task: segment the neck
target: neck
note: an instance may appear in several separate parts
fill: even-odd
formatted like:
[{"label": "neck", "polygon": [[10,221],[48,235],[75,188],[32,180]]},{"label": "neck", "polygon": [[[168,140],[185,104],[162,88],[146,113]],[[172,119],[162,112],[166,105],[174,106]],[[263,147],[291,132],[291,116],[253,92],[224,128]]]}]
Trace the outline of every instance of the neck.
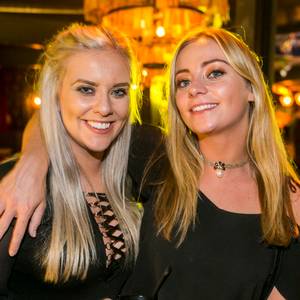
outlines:
[{"label": "neck", "polygon": [[211,161],[221,161],[225,163],[233,164],[241,162],[247,160],[248,157],[246,145],[246,138],[233,139],[229,136],[204,136],[199,141],[199,149],[201,153],[202,153],[206,160]]},{"label": "neck", "polygon": [[78,148],[73,150],[74,156],[79,166],[81,179],[84,191],[89,192],[94,192],[92,191],[98,192],[105,191],[101,182],[101,164],[103,155],[99,153],[94,153],[90,152],[83,148],[78,150]]}]

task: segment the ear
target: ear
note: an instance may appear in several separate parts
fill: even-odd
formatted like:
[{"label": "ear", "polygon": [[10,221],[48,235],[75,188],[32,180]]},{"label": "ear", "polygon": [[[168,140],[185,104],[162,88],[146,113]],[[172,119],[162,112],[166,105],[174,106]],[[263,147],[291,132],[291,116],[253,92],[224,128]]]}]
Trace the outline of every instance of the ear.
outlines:
[{"label": "ear", "polygon": [[252,90],[250,93],[249,91],[248,98],[248,102],[254,102],[255,101],[254,96]]}]

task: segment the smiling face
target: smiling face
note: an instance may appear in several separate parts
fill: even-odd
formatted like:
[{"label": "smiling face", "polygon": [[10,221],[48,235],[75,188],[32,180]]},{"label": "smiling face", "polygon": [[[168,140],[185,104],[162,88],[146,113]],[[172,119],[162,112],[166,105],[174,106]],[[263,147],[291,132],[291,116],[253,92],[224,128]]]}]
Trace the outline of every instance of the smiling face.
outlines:
[{"label": "smiling face", "polygon": [[77,53],[68,58],[65,67],[65,71],[60,89],[58,94],[60,111],[63,122],[66,129],[71,138],[71,143],[74,154],[84,151],[102,154],[111,144],[118,135],[128,119],[129,107],[129,89],[130,79],[129,66],[125,58],[120,55],[116,50],[110,49],[104,50],[88,50]]},{"label": "smiling face", "polygon": [[175,75],[176,93],[176,104],[179,112],[186,126],[201,139],[201,137],[222,132],[233,134],[246,134],[248,127],[248,117],[249,101],[253,101],[253,95],[249,84],[232,68],[219,45],[213,39],[202,36],[196,41],[191,43],[184,47],[178,55],[176,63]]}]

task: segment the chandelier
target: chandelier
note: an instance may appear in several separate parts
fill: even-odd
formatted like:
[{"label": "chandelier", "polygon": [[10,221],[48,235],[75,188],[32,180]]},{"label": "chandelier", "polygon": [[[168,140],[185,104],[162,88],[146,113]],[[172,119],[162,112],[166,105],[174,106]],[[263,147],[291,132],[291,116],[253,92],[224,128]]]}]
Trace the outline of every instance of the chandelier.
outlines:
[{"label": "chandelier", "polygon": [[171,53],[179,39],[189,30],[195,27],[203,27],[212,26],[221,27],[223,22],[226,22],[229,18],[229,6],[227,0],[125,0],[84,0],[84,14],[85,20],[97,24],[101,24],[107,27],[113,27],[119,29],[133,39],[138,42],[137,53],[140,60],[146,68],[159,68],[169,61]]}]

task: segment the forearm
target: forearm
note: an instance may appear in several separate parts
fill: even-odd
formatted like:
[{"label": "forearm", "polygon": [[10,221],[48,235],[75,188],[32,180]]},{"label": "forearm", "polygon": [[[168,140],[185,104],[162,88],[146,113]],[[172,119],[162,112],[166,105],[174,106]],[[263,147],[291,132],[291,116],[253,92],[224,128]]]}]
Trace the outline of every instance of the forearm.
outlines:
[{"label": "forearm", "polygon": [[45,145],[42,138],[42,135],[40,127],[39,114],[35,113],[28,123],[24,131],[23,135],[21,152],[24,157],[34,158],[35,157],[38,161],[38,163],[42,163],[42,167],[48,167],[48,157]]},{"label": "forearm", "polygon": [[48,167],[48,157],[47,153],[46,148],[43,141],[39,121],[39,114],[35,113],[28,123],[24,131],[22,142],[22,146],[20,158],[14,168],[15,174],[15,184],[17,189],[20,190],[23,188],[25,179],[27,186],[34,186],[35,182],[42,184],[46,175]]},{"label": "forearm", "polygon": [[48,161],[47,152],[41,134],[37,113],[30,121],[25,130],[23,142],[22,152],[20,158],[13,169],[1,180],[0,185],[0,240],[13,218],[17,219],[10,247],[10,254],[15,254],[19,246],[29,222],[29,231],[32,236],[35,236],[37,228],[44,212],[45,204],[44,193],[45,195],[45,179],[48,167]]}]

